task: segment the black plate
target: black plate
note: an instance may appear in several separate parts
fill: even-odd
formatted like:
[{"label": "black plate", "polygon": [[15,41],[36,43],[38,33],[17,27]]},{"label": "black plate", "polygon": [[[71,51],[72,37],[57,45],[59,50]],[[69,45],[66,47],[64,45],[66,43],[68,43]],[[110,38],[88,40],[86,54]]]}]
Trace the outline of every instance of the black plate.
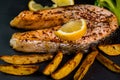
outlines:
[{"label": "black plate", "polygon": [[[10,20],[11,20],[22,11],[28,9],[27,5],[29,0],[1,0],[0,3],[0,55],[6,55],[19,54],[23,54],[21,53],[15,52],[9,45],[9,41],[11,37],[11,35],[15,32],[19,30],[13,29],[11,28],[9,24]],[[120,80],[120,74],[109,71],[108,69],[103,66],[98,62],[95,60],[94,64],[91,67],[85,76],[83,80]],[[2,73],[0,73],[0,79],[3,80],[51,80],[53,79],[49,76],[46,76],[41,73],[41,72],[45,65],[46,66],[49,61],[48,62],[40,63],[40,67],[39,72],[38,70],[35,74],[28,76],[15,76]],[[78,4],[93,4],[94,2],[94,0],[75,0],[75,3]],[[49,5],[49,6],[53,3],[49,0],[36,0],[36,2],[39,2],[44,5]],[[110,58],[118,64],[120,64],[120,56],[116,57],[111,57],[107,56]],[[74,70],[71,74],[63,79],[64,80],[72,80],[73,78],[73,76],[76,70]],[[117,34],[115,34],[114,41],[118,43],[120,43],[120,39],[118,35],[119,35],[119,29]],[[63,64],[69,59],[70,59],[71,56],[67,56],[66,58],[65,56],[65,60],[64,58]],[[0,64],[5,64],[4,62],[0,61]]]}]

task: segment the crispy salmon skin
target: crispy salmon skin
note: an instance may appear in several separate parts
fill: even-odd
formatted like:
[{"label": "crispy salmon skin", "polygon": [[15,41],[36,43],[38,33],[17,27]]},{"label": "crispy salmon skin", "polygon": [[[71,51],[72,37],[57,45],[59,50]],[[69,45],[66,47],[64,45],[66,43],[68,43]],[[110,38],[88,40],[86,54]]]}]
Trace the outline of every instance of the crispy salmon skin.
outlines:
[{"label": "crispy salmon skin", "polygon": [[[65,53],[73,52],[87,49],[90,45],[94,43],[96,44],[102,40],[109,36],[118,28],[118,24],[117,19],[115,15],[109,11],[105,9],[101,8],[91,5],[73,5],[75,6],[70,6],[64,7],[47,10],[45,10],[37,12],[37,14],[33,14],[35,12],[27,11],[28,13],[32,13],[32,14],[31,17],[33,16],[37,16],[39,15],[43,17],[37,17],[38,21],[37,20],[35,20],[41,24],[39,24],[39,28],[38,26],[34,26],[37,27],[36,29],[43,28],[43,25],[45,27],[46,25],[50,27],[51,27],[51,28],[43,29],[39,30],[23,32],[15,33],[13,34],[11,39],[10,40],[10,44],[12,47],[14,49],[18,51],[29,52],[53,52],[62,51]],[[81,19],[82,18],[86,20],[87,22],[87,33],[81,38],[74,41],[66,41],[61,39],[54,34],[54,32],[60,28],[61,26],[52,27],[54,25],[50,25],[53,23],[55,24],[54,26],[55,26],[58,21],[52,17],[51,16],[58,14],[60,14],[56,16],[61,18],[58,19],[64,23],[64,19],[65,21]],[[31,20],[31,18],[30,19],[28,18],[29,19],[24,18],[26,17],[30,14],[26,14],[23,16],[19,16],[25,12],[22,12],[16,19],[18,18],[21,21],[16,24],[17,25],[23,27],[24,24],[20,24],[26,21]],[[33,22],[31,25],[29,25],[29,29],[35,28],[34,27],[32,24],[38,24]],[[51,13],[51,10],[54,12],[54,10],[57,11],[59,11],[55,13],[57,14]],[[61,17],[61,15],[66,15],[66,18],[65,16],[63,17],[65,18]],[[44,24],[40,23],[41,22],[40,20],[42,20],[43,23],[44,21]],[[24,26],[24,30],[25,29],[28,27]],[[48,12],[51,14],[46,14],[46,12]],[[44,13],[42,14],[40,15],[40,13]],[[12,21],[12,22],[13,23],[15,20]],[[51,19],[53,22],[51,23]],[[48,16],[43,16],[44,15],[46,15]],[[25,26],[27,24],[26,22]],[[61,22],[60,24],[62,24]],[[70,14],[72,15],[69,15]],[[44,20],[45,19],[47,20]]]}]

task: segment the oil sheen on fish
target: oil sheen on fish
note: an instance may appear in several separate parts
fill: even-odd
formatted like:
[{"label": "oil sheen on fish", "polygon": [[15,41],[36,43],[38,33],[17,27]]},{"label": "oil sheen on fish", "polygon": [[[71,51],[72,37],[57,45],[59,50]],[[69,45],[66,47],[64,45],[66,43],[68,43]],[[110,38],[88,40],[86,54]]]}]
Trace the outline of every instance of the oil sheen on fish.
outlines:
[{"label": "oil sheen on fish", "polygon": [[[115,15],[109,11],[95,6],[89,5],[74,5],[76,6],[71,6],[58,8],[54,9],[47,10],[36,12],[25,11],[21,13],[20,14],[16,19],[18,18],[19,21],[15,24],[14,23],[14,27],[16,25],[22,28],[28,29],[34,29],[34,27],[34,26],[38,26],[35,29],[44,28],[49,26],[50,28],[38,30],[32,31],[22,32],[14,33],[10,41],[10,44],[13,48],[14,49],[18,51],[29,52],[52,52],[50,53],[56,52],[60,50],[64,52],[65,53],[74,52],[79,50],[83,50],[87,49],[90,45],[95,43],[96,44],[100,41],[111,35],[118,27],[118,24],[117,19]],[[62,23],[66,23],[67,21],[72,20],[81,19],[81,18],[85,19],[87,22],[87,33],[81,38],[74,41],[66,41],[61,39],[54,34],[54,32],[60,28],[62,26],[57,26],[55,25],[61,25]],[[31,14],[30,21],[30,24],[24,24],[25,21],[29,21],[29,18],[26,18],[29,13]],[[32,18],[32,15],[34,16],[36,16],[37,20],[35,22],[37,22],[38,23],[34,23],[34,21],[31,20]],[[15,20],[15,19],[10,23],[13,24]],[[23,20],[20,20],[20,16],[21,18]],[[50,27],[52,26],[56,26],[56,27]],[[33,18],[33,19],[34,20],[36,18]],[[50,14],[45,14],[48,13]],[[56,15],[56,20],[55,18]],[[31,27],[26,27],[29,26]],[[38,16],[39,14],[39,18]],[[35,25],[33,24],[37,24]],[[25,15],[22,15],[23,14]],[[40,23],[41,22],[43,23]],[[38,24],[39,23],[41,24]]]}]

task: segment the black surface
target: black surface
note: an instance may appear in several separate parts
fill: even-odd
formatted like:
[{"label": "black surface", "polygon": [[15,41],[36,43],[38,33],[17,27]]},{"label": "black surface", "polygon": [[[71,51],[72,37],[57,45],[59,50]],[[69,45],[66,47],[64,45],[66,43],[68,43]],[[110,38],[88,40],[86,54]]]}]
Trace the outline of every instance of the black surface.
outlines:
[{"label": "black surface", "polygon": [[[27,5],[29,0],[1,0],[0,5],[0,55],[6,55],[6,54],[10,55],[15,54],[19,54],[19,53],[14,51],[9,45],[9,41],[11,37],[12,34],[17,31],[16,29],[12,29],[9,24],[10,20],[14,18],[17,14],[23,10],[29,9],[27,7]],[[120,80],[120,74],[115,73],[110,71],[99,63],[100,62],[95,61],[93,65],[91,67],[87,74],[85,76],[83,80]],[[0,73],[0,80],[51,80],[53,79],[48,76],[44,76],[41,72],[44,67],[48,62],[46,62],[39,64],[40,66],[39,72],[38,70],[35,74],[28,76],[15,76],[2,73]],[[75,0],[75,3],[78,4],[82,3],[83,4],[93,4],[94,2],[94,0]],[[44,5],[50,5],[53,3],[49,0],[37,0],[35,1],[39,2]],[[110,58],[118,64],[120,64],[120,56],[116,57],[111,57],[107,56]],[[64,80],[73,80],[73,74],[74,74],[76,70],[75,71],[70,74],[70,75],[63,79]],[[68,56],[64,58],[63,64],[69,59],[70,59],[71,56]],[[115,42],[116,40],[118,44],[120,40],[119,37],[115,37],[114,40]],[[0,64],[5,64],[4,62],[0,61]],[[120,35],[119,32],[115,35]]]}]

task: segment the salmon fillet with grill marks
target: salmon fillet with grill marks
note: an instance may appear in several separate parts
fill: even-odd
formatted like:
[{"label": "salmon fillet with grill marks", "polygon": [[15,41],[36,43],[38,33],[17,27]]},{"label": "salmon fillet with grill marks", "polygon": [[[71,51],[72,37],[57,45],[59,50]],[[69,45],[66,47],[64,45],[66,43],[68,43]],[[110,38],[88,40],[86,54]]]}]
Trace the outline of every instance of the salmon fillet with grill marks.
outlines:
[{"label": "salmon fillet with grill marks", "polygon": [[[18,51],[29,52],[56,52],[60,50],[61,50],[65,53],[74,52],[80,50],[80,51],[83,50],[87,49],[90,45],[94,43],[96,44],[100,41],[111,35],[118,27],[118,24],[117,19],[114,14],[113,14],[107,10],[105,10],[105,9],[90,5],[74,5],[76,6],[71,6],[59,8],[53,9],[37,12],[33,12],[27,11],[29,14],[29,12],[32,13],[33,17],[35,15],[40,15],[41,17],[40,13],[44,13],[41,15],[47,15],[47,17],[45,16],[42,16],[41,20],[39,19],[37,19],[41,21],[44,22],[38,25],[36,29],[46,27],[49,25],[50,28],[38,30],[32,31],[23,32],[15,33],[12,36],[11,41],[10,39],[10,44],[13,48],[14,49]],[[61,39],[54,34],[54,32],[60,28],[62,26],[51,27],[59,24],[59,25],[66,22],[66,21],[79,19],[82,18],[86,20],[87,22],[87,33],[81,38],[74,41],[66,41]],[[23,22],[18,22],[17,26],[19,23],[23,28],[23,24],[20,23],[22,23],[26,20],[27,22],[26,17],[24,21],[23,17],[24,16],[18,16],[18,18],[19,18],[23,19]],[[52,11],[54,12],[54,10],[57,11],[55,15],[57,14],[57,20],[52,17],[50,17],[54,15],[54,13],[52,15],[51,12]],[[31,23],[31,25],[28,29],[32,29],[34,27]],[[29,27],[27,27],[25,25],[27,24],[25,24],[24,27],[25,29]],[[51,14],[46,14],[45,12],[49,13]],[[25,14],[24,17],[28,15],[26,14]],[[62,17],[61,16],[61,15],[66,15]],[[20,15],[25,13],[23,12]],[[38,14],[33,14],[33,13],[37,13]],[[60,21],[60,22],[58,21],[59,19]],[[47,18],[48,18],[48,22],[47,19]],[[14,21],[13,19],[13,21],[12,24]],[[52,24],[55,23],[54,25]],[[17,20],[17,16],[16,18]],[[44,20],[45,18],[46,20]],[[34,22],[33,24],[35,24]],[[50,23],[51,22],[53,23]],[[45,24],[46,23],[48,24]]]},{"label": "salmon fillet with grill marks", "polygon": [[45,28],[61,25],[69,21],[70,20],[74,20],[82,18],[84,18],[89,21],[90,20],[94,22],[95,21],[94,25],[98,24],[99,21],[101,25],[101,22],[105,22],[106,21],[105,18],[113,17],[111,16],[113,15],[109,12],[101,8],[95,6],[89,5],[75,5],[73,6],[68,6],[51,9],[38,11],[37,12],[27,11],[23,11],[16,17],[10,22],[10,25],[13,27],[24,29],[30,29],[32,30]]}]

